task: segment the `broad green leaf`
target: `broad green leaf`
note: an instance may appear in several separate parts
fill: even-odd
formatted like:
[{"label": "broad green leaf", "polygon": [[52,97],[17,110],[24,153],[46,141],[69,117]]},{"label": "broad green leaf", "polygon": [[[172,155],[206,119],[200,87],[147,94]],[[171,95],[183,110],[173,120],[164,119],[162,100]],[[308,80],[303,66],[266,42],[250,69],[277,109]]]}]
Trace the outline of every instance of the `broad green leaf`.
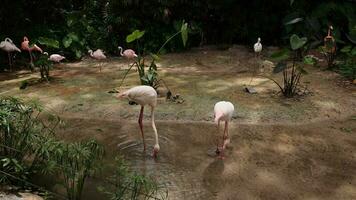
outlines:
[{"label": "broad green leaf", "polygon": [[313,65],[317,62],[316,61],[313,57],[309,56],[305,56],[303,59],[304,64]]},{"label": "broad green leaf", "polygon": [[48,47],[57,48],[59,48],[59,41],[49,38],[41,37],[39,39],[38,37],[38,42],[42,45],[44,45]]},{"label": "broad green leaf", "polygon": [[68,37],[65,37],[62,42],[63,42],[63,46],[66,48],[68,48],[72,43],[72,39]]},{"label": "broad green leaf", "polygon": [[302,47],[306,44],[307,40],[307,38],[305,37],[301,38],[295,34],[293,34],[290,38],[290,43],[292,50],[296,50]]},{"label": "broad green leaf", "polygon": [[181,29],[181,34],[184,47],[185,45],[186,47],[186,43],[188,38],[188,24],[183,21]]},{"label": "broad green leaf", "polygon": [[145,31],[142,31],[136,30],[134,31],[126,37],[126,42],[129,43],[130,43],[136,40],[141,38],[145,33]]},{"label": "broad green leaf", "polygon": [[67,37],[72,39],[72,40],[77,42],[78,40],[79,42],[79,39],[77,35],[78,34],[76,34],[72,32],[70,33],[69,34],[68,32]]},{"label": "broad green leaf", "polygon": [[280,62],[278,63],[277,64],[275,68],[274,66],[273,73],[278,73],[282,71],[287,67],[287,63],[285,62]]},{"label": "broad green leaf", "polygon": [[82,51],[78,50],[75,50],[75,53],[77,58],[81,58],[82,56]]}]

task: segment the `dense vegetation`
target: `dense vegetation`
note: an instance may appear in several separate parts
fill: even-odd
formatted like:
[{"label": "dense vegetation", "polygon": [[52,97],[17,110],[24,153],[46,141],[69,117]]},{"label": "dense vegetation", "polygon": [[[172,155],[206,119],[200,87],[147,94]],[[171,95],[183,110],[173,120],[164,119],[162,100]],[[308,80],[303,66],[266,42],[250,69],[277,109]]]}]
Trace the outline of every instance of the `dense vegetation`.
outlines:
[{"label": "dense vegetation", "polygon": [[[66,192],[67,199],[72,200],[80,200],[85,182],[88,177],[93,175],[97,170],[104,155],[104,149],[99,143],[93,140],[70,143],[60,140],[55,137],[55,130],[57,126],[61,121],[58,117],[54,116],[47,112],[36,102],[25,102],[19,99],[13,98],[0,98],[0,185],[13,185],[22,188],[29,188],[35,190],[48,190],[32,183],[38,177],[50,176],[56,178],[62,185]],[[164,193],[157,193],[162,190],[155,181],[147,177],[141,175],[135,172],[131,172],[123,159],[117,159],[117,163],[113,167],[115,170],[112,177],[120,184],[114,184],[110,189],[106,189],[105,193],[113,197],[110,199],[136,199],[139,197],[147,197],[155,195],[160,195],[160,199],[165,199]],[[54,199],[58,199],[58,194],[48,192]]]}]

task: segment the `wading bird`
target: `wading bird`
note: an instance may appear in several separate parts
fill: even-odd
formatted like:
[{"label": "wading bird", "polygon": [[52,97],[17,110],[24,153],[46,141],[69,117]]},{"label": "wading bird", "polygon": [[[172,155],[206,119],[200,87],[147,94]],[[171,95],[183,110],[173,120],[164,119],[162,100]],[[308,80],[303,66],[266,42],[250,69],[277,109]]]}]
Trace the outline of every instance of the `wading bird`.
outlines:
[{"label": "wading bird", "polygon": [[254,51],[256,56],[259,56],[262,50],[262,46],[260,37],[258,37],[257,43],[254,44]]},{"label": "wading bird", "polygon": [[118,48],[120,51],[120,55],[127,58],[128,59],[132,59],[138,57],[138,56],[135,52],[135,51],[131,49],[126,49],[124,52],[123,49],[120,45]]},{"label": "wading bird", "polygon": [[[48,60],[56,63],[60,63],[64,58],[65,60],[65,57],[58,54],[51,54],[48,59]],[[48,56],[49,54],[46,52],[42,53]]]},{"label": "wading bird", "polygon": [[157,130],[155,125],[154,116],[154,110],[157,104],[157,93],[153,87],[149,86],[136,86],[122,93],[117,95],[117,98],[127,98],[128,100],[136,102],[136,103],[141,105],[141,108],[138,121],[142,137],[144,148],[144,150],[146,150],[146,146],[144,136],[143,128],[143,124],[142,122],[143,118],[144,106],[146,106],[147,105],[151,107],[151,121],[152,127],[154,131],[155,137],[155,144],[153,150],[153,157],[157,157],[157,155],[160,149]]},{"label": "wading bird", "polygon": [[[93,52],[94,51],[90,50],[87,52],[89,53],[91,57],[97,60],[101,61],[105,59],[106,59],[106,57],[104,53],[101,49],[97,49],[97,50]],[[102,64],[103,63],[98,64],[100,65],[100,71],[101,73]]]},{"label": "wading bird", "polygon": [[43,50],[35,44],[31,47],[30,47],[28,38],[25,36],[24,35],[23,42],[21,44],[21,49],[25,51],[28,51],[30,56],[30,64],[33,65],[33,57],[32,52],[39,51],[37,52],[43,53]]},{"label": "wading bird", "polygon": [[234,110],[234,107],[232,103],[227,101],[219,101],[221,102],[217,102],[214,107],[214,120],[216,124],[217,122],[218,134],[219,132],[220,121],[224,121],[225,123],[225,125],[223,137],[223,141],[220,150],[219,147],[219,139],[217,139],[217,147],[216,152],[218,155],[219,153],[222,159],[224,155],[224,150],[229,143],[230,143],[229,134],[229,125],[228,125],[232,118]]},{"label": "wading bird", "polygon": [[5,40],[0,43],[0,49],[2,49],[2,50],[7,52],[8,53],[9,63],[10,71],[12,71],[12,63],[13,65],[11,53],[14,52],[21,52],[21,50],[17,47],[16,46],[12,41],[10,38],[5,38]]}]

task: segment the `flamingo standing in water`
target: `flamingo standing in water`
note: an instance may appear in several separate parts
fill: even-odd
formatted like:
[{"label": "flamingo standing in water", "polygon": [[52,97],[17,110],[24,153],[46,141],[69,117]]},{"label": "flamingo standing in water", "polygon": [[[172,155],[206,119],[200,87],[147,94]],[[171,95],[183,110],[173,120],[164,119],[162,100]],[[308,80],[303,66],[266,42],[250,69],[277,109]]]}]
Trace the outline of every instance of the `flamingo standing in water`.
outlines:
[{"label": "flamingo standing in water", "polygon": [[219,154],[220,154],[221,158],[223,158],[224,152],[224,150],[229,143],[230,143],[229,134],[229,129],[228,125],[232,118],[234,110],[234,106],[231,102],[225,101],[219,101],[221,102],[217,102],[214,107],[214,120],[216,124],[217,122],[218,133],[219,131],[220,121],[225,121],[225,125],[223,137],[223,142],[221,147],[219,150],[219,139],[217,139],[217,146],[216,153]]},{"label": "flamingo standing in water", "polygon": [[25,36],[24,35],[23,42],[21,44],[21,49],[25,51],[28,51],[30,56],[30,64],[33,65],[33,57],[32,53],[33,51],[37,51],[41,53],[43,53],[43,50],[35,44],[31,47],[30,47],[29,43],[29,39]]},{"label": "flamingo standing in water", "polygon": [[[97,49],[97,50],[93,52],[94,51],[90,50],[87,52],[89,53],[91,57],[97,60],[101,61],[106,59],[106,57],[103,50],[99,49]],[[100,71],[101,73],[102,64],[103,63],[98,64],[100,65]]]},{"label": "flamingo standing in water", "polygon": [[144,150],[146,150],[146,146],[144,137],[143,126],[142,119],[143,121],[143,116],[144,106],[147,105],[151,107],[151,121],[152,127],[154,131],[155,137],[155,144],[153,150],[153,157],[157,157],[157,155],[160,149],[157,130],[155,125],[154,116],[154,110],[157,104],[157,93],[153,87],[149,86],[136,86],[122,93],[117,95],[117,98],[127,98],[128,100],[136,102],[136,103],[141,105],[141,108],[138,121],[141,133],[144,146]]},{"label": "flamingo standing in water", "polygon": [[21,50],[17,47],[16,46],[12,41],[10,38],[5,38],[5,40],[0,43],[0,49],[1,49],[7,52],[8,54],[9,61],[10,71],[12,71],[12,63],[13,65],[11,53],[14,52],[21,52]]}]

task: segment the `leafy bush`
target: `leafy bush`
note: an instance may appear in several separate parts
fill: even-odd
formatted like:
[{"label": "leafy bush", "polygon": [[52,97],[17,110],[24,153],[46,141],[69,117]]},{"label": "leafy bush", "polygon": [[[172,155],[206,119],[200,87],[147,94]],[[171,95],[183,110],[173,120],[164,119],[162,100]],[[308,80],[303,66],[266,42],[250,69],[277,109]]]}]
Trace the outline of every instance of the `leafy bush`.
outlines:
[{"label": "leafy bush", "polygon": [[339,70],[342,75],[351,80],[355,80],[356,78],[356,47],[349,46],[345,46],[341,51],[344,55],[346,60],[339,65]]},{"label": "leafy bush", "polygon": [[18,179],[27,180],[30,176],[39,171],[48,170],[46,160],[48,159],[49,155],[45,153],[49,149],[43,144],[48,144],[53,141],[53,131],[60,121],[59,119],[51,115],[50,114],[46,124],[39,118],[43,110],[36,102],[25,103],[17,98],[0,98],[0,172],[3,175],[0,179],[0,183],[11,183],[19,185],[23,184],[22,182],[18,182]]}]

